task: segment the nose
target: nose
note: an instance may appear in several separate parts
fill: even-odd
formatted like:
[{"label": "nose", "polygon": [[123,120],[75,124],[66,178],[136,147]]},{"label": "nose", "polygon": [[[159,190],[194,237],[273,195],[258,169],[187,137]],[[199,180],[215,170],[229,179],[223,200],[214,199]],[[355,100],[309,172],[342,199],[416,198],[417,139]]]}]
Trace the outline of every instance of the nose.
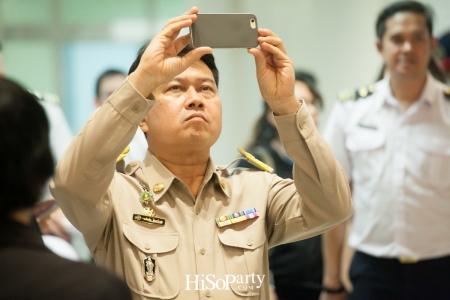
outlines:
[{"label": "nose", "polygon": [[403,51],[408,52],[406,51],[411,51],[412,49],[412,45],[410,41],[405,41],[402,46]]},{"label": "nose", "polygon": [[185,94],[186,102],[186,106],[189,108],[203,108],[204,105],[203,100],[203,99],[199,94],[194,87],[190,87],[186,92]]}]

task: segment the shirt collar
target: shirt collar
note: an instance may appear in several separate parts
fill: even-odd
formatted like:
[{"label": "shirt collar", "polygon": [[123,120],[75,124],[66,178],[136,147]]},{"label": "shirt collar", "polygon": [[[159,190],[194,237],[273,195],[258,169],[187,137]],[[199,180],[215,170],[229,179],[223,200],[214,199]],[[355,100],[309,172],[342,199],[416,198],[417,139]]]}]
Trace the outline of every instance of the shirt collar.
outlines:
[{"label": "shirt collar", "polygon": [[[421,94],[415,103],[427,103],[432,106],[436,100],[436,91],[437,91],[434,87],[435,83],[435,79],[433,77],[430,72],[427,72],[427,77],[426,82]],[[384,79],[379,82],[384,87],[386,92],[385,98],[385,103],[394,106],[398,106],[398,102],[396,98],[392,94],[392,92],[389,84],[390,80],[390,76],[388,74]]]},{"label": "shirt collar", "polygon": [[[154,201],[156,202],[170,189],[172,185],[181,185],[183,182],[172,173],[149,151],[147,151],[147,155],[144,159],[142,169],[146,180],[147,188],[149,188],[154,195]],[[215,185],[219,187],[225,195],[229,198],[229,194],[228,188],[223,179],[221,179],[212,159],[210,157],[202,184],[204,187],[209,181],[213,180]],[[154,191],[154,187],[158,184],[162,184],[164,188],[158,192]]]}]

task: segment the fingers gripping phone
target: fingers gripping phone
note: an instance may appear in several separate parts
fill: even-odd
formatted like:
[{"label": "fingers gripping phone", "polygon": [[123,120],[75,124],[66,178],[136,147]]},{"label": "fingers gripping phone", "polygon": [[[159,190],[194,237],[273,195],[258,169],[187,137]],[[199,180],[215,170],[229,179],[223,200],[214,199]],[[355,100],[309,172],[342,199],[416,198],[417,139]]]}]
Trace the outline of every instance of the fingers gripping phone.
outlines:
[{"label": "fingers gripping phone", "polygon": [[198,14],[197,19],[190,27],[191,40],[194,47],[207,46],[213,48],[252,48],[258,46],[257,20],[255,15],[251,14]]}]

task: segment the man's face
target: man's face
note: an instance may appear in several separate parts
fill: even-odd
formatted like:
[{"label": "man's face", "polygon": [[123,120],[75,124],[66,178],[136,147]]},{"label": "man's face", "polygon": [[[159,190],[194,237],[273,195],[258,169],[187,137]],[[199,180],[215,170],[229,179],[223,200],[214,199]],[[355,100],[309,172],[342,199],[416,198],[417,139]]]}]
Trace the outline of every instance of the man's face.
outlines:
[{"label": "man's face", "polygon": [[222,108],[216,84],[212,73],[205,63],[198,61],[192,65],[186,70],[174,78],[169,82],[158,87],[152,93],[157,102],[147,115],[141,124],[141,129],[146,132],[150,150],[154,153],[161,153],[161,151],[168,151],[184,149],[195,149],[202,150],[209,149],[217,140],[221,132],[222,120]]},{"label": "man's face", "polygon": [[106,77],[101,80],[99,87],[99,94],[95,102],[97,107],[101,106],[109,97],[124,81],[126,77],[124,75],[120,74],[114,74],[116,75],[111,75]]},{"label": "man's face", "polygon": [[402,12],[394,15],[386,20],[386,29],[381,41],[377,40],[377,47],[386,64],[387,72],[392,76],[404,78],[411,78],[423,76],[427,72],[428,64],[436,44],[436,40],[430,36],[427,27],[425,18],[420,14],[408,12]]},{"label": "man's face", "polygon": [[308,108],[309,111],[313,119],[315,124],[318,125],[318,118],[319,120],[318,110],[314,103],[314,96],[308,87],[304,82],[296,80],[295,83],[294,89],[295,95],[298,100],[303,99]]}]

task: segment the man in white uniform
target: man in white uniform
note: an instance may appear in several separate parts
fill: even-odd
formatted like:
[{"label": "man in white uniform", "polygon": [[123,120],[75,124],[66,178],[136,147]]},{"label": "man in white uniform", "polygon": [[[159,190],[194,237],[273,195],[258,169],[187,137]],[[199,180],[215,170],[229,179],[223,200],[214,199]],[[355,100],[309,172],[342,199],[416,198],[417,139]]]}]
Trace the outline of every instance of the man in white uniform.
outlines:
[{"label": "man in white uniform", "polygon": [[[354,286],[352,299],[450,299],[450,88],[434,79],[427,70],[437,41],[432,35],[432,19],[429,10],[420,3],[408,1],[394,3],[382,11],[377,20],[377,48],[384,60],[388,73],[384,79],[371,86],[361,88],[350,97],[335,105],[324,134],[352,184],[355,211],[349,243],[356,251],[350,270],[350,277]],[[329,292],[320,299],[345,299],[339,278],[340,270],[340,258],[344,237],[344,224],[325,234],[324,245],[325,264],[324,285]]]}]

